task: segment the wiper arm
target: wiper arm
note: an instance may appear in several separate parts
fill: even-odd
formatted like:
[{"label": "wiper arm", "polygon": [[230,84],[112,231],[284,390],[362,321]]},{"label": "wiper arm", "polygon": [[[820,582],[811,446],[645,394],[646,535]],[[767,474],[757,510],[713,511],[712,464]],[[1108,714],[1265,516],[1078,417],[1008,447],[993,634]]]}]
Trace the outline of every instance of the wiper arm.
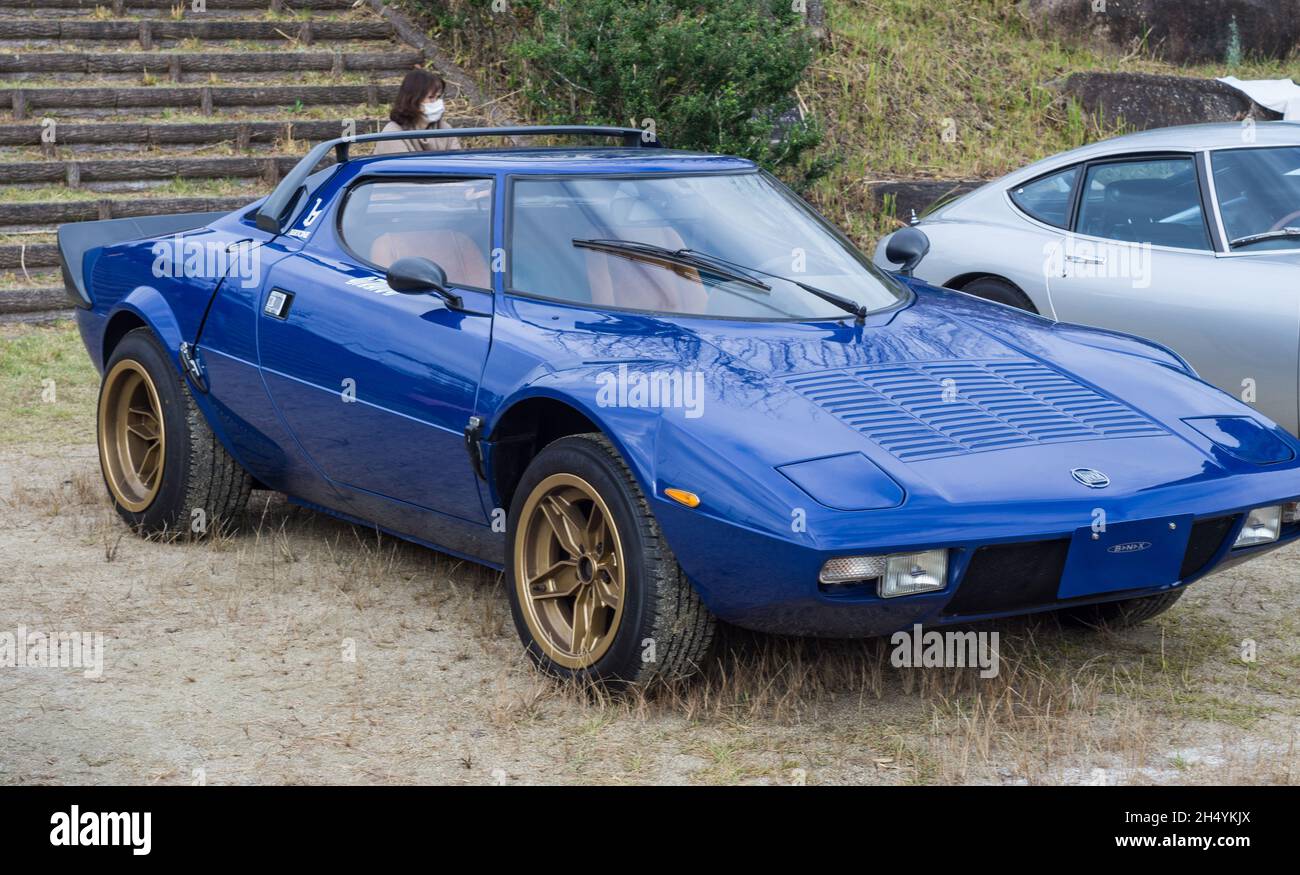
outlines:
[{"label": "wiper arm", "polygon": [[864,323],[869,311],[865,306],[843,296],[799,281],[790,279],[789,281],[808,292],[854,315],[858,324]]},{"label": "wiper arm", "polygon": [[[863,305],[846,297],[811,285],[800,281],[770,273],[754,268],[748,268],[756,272],[792,283],[813,295],[838,307],[855,316],[858,323],[862,324],[868,314],[867,308]],[[716,256],[711,256],[687,249],[678,251],[698,257],[720,262],[738,268],[744,267]]]},{"label": "wiper arm", "polygon": [[720,261],[686,249],[674,250],[642,242],[613,239],[588,239],[574,238],[571,243],[576,247],[617,254],[656,259],[673,264],[705,270],[729,281],[738,282],[766,291],[771,291],[771,286],[755,278],[722,265]]},{"label": "wiper arm", "polygon": [[1287,227],[1279,230],[1260,233],[1246,236],[1230,241],[1230,247],[1250,245],[1254,243],[1268,240],[1295,237],[1300,237],[1300,227]]}]

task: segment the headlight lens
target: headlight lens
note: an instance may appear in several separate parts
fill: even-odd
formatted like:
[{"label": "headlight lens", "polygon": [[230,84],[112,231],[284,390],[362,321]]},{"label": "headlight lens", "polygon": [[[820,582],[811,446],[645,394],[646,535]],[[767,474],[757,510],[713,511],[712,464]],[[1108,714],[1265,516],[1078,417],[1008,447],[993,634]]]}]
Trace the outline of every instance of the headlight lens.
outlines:
[{"label": "headlight lens", "polygon": [[885,573],[878,590],[880,597],[887,598],[943,589],[946,581],[947,550],[939,549],[890,556]]},{"label": "headlight lens", "polygon": [[1255,546],[1270,543],[1278,539],[1280,532],[1282,513],[1281,505],[1257,508],[1250,511],[1240,534],[1233,548]]},{"label": "headlight lens", "polygon": [[818,575],[823,590],[836,591],[850,586],[874,583],[880,597],[888,598],[943,589],[946,583],[947,559],[948,552],[945,548],[919,552],[874,556],[839,557],[826,562]]}]

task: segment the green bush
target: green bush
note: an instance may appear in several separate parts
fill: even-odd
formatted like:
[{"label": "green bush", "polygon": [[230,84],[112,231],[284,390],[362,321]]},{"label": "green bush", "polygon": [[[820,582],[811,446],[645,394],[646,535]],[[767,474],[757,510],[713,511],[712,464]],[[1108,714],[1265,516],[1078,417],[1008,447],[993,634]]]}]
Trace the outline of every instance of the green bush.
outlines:
[{"label": "green bush", "polygon": [[[554,123],[644,125],[649,118],[663,141],[671,147],[735,154],[756,160],[771,169],[792,170],[821,137],[815,121],[798,117],[793,91],[813,58],[813,42],[792,0],[513,0],[509,5],[512,26],[511,41],[504,53],[536,119]],[[461,15],[441,19],[449,27],[502,27],[500,6],[494,14],[492,0],[458,2]],[[779,117],[782,136],[772,136]]]}]

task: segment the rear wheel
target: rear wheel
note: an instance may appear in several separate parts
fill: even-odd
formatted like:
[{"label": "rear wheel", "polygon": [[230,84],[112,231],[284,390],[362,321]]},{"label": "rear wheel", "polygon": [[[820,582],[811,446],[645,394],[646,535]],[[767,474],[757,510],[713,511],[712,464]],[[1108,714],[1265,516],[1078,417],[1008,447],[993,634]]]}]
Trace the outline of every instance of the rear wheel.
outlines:
[{"label": "rear wheel", "polygon": [[1017,287],[1008,281],[995,277],[980,277],[964,285],[961,289],[965,293],[988,300],[1025,310],[1032,313],[1037,313],[1036,309],[1028,297]]},{"label": "rear wheel", "polygon": [[1114,628],[1125,628],[1140,624],[1157,616],[1172,607],[1183,595],[1185,589],[1175,589],[1161,594],[1119,601],[1083,606],[1062,611],[1062,617],[1076,623],[1092,627],[1106,626]]},{"label": "rear wheel", "polygon": [[547,446],[528,466],[513,498],[508,529],[508,568],[511,608],[518,633],[530,656],[543,671],[564,677],[581,677],[603,682],[636,683],[691,674],[698,668],[712,640],[715,622],[678,566],[633,476],[611,443],[599,433],[565,437]]},{"label": "rear wheel", "polygon": [[143,534],[203,534],[227,528],[246,506],[252,481],[215,438],[161,344],[147,328],[130,331],[116,347],[108,363],[101,386],[97,417],[97,435],[103,479],[117,511],[126,522]]}]

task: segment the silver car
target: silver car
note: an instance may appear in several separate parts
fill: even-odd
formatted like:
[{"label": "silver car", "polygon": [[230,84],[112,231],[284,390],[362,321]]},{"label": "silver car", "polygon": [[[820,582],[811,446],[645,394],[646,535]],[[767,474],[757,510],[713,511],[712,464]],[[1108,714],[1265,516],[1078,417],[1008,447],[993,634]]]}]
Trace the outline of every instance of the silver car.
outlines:
[{"label": "silver car", "polygon": [[1153,130],[1114,138],[1046,159],[984,186],[933,211],[912,228],[902,229],[881,241],[874,260],[883,268],[910,271],[921,280],[1039,313],[1049,318],[1118,330],[1156,340],[1182,355],[1205,380],[1253,405],[1295,434],[1300,423],[1300,126],[1297,122],[1244,122]]}]

